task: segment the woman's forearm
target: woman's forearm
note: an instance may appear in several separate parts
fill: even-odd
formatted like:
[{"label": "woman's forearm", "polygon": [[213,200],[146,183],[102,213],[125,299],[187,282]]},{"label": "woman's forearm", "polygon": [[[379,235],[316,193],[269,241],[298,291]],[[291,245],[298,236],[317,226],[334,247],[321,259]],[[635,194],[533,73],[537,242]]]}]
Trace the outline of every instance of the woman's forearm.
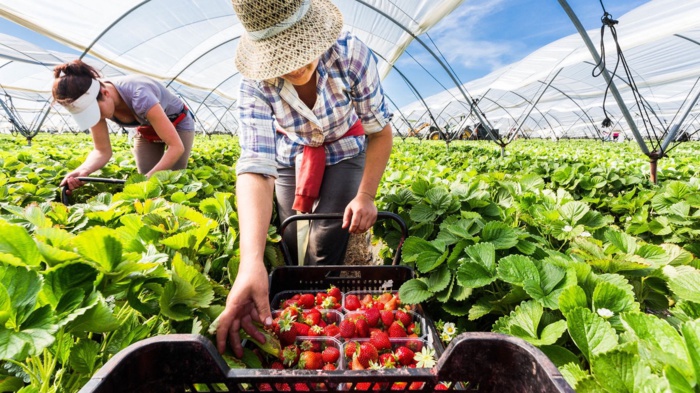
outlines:
[{"label": "woman's forearm", "polygon": [[105,166],[112,156],[111,152],[105,152],[95,149],[90,152],[84,162],[76,169],[81,171],[88,175]]},{"label": "woman's forearm", "polygon": [[257,264],[263,264],[263,260],[268,231],[271,219],[273,203],[274,179],[265,177],[258,174],[244,173],[239,175],[236,184],[237,205],[239,226],[240,246],[240,270],[252,269]]},{"label": "woman's forearm", "polygon": [[377,190],[391,153],[393,142],[393,136],[391,127],[388,123],[380,132],[368,135],[368,145],[366,153],[366,161],[362,179],[358,190],[358,194],[366,194],[373,197],[376,195]]}]

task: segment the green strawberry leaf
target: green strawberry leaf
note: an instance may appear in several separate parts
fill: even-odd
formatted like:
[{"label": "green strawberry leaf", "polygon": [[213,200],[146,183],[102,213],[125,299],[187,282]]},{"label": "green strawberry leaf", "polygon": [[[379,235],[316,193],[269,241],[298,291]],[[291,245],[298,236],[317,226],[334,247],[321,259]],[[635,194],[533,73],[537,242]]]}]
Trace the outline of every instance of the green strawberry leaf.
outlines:
[{"label": "green strawberry leaf", "polygon": [[502,222],[496,221],[489,221],[483,228],[481,234],[481,242],[489,242],[493,244],[494,248],[498,250],[505,249],[509,249],[516,246],[519,241],[516,231],[513,228]]},{"label": "green strawberry leaf", "polygon": [[681,299],[691,301],[696,303],[700,303],[700,270],[694,268],[690,266],[674,266],[668,265],[663,268],[664,275],[668,278],[667,283],[672,292]]},{"label": "green strawberry leaf", "polygon": [[30,236],[25,228],[17,225],[11,225],[0,220],[0,262],[3,262],[19,266],[39,266],[42,260],[41,255],[34,240]]},{"label": "green strawberry leaf", "polygon": [[426,301],[431,298],[434,294],[428,290],[428,287],[426,283],[419,279],[412,279],[407,281],[400,287],[399,292],[399,296],[402,302],[408,304],[417,304],[422,303]]},{"label": "green strawberry leaf", "polygon": [[589,361],[596,355],[613,349],[618,343],[618,337],[611,325],[602,318],[585,308],[577,308],[568,312],[567,319],[567,324],[569,333],[576,346],[580,349],[582,353]]}]

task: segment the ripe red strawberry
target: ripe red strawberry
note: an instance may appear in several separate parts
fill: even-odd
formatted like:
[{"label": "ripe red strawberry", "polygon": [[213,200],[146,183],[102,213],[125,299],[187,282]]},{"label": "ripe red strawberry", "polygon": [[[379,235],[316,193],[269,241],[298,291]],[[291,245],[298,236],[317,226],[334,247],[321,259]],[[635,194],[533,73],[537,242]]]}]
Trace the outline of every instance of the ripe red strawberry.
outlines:
[{"label": "ripe red strawberry", "polygon": [[330,286],[332,287],[327,290],[328,295],[336,299],[336,303],[340,304],[342,300],[342,294],[339,288],[334,286]]},{"label": "ripe red strawberry", "polygon": [[332,363],[328,363],[324,365],[322,369],[324,370],[331,371],[332,371],[337,369],[335,365]]},{"label": "ripe red strawberry", "polygon": [[334,323],[338,323],[340,320],[339,314],[337,312],[327,311],[323,316],[323,320],[329,324]]},{"label": "ripe red strawberry", "polygon": [[404,366],[408,366],[414,362],[414,357],[415,353],[410,349],[405,346],[400,346],[395,350],[394,354],[399,364]]},{"label": "ripe red strawberry", "polygon": [[285,307],[283,311],[280,313],[280,317],[282,318],[286,316],[290,318],[296,318],[300,312],[300,308],[295,303],[293,304]]},{"label": "ripe red strawberry", "polygon": [[258,387],[259,391],[272,391],[272,386],[268,383],[261,383]]},{"label": "ripe red strawberry", "polygon": [[407,340],[405,346],[412,350],[412,351],[417,352],[421,350],[423,346],[423,342],[420,340]]},{"label": "ripe red strawberry", "polygon": [[411,322],[413,323],[409,324],[406,330],[407,332],[407,334],[411,334],[420,335],[421,333],[421,331],[420,324],[416,324],[415,322]]},{"label": "ripe red strawberry", "polygon": [[370,382],[359,382],[355,384],[354,390],[363,391],[365,391],[370,390],[372,383]]},{"label": "ripe red strawberry", "polygon": [[438,383],[434,388],[436,390],[448,390],[448,386],[446,384],[442,383]]},{"label": "ripe red strawberry", "polygon": [[286,346],[294,343],[297,336],[297,332],[294,328],[294,322],[286,317],[284,317],[279,320],[280,333],[279,331],[279,337],[281,345]]},{"label": "ripe red strawberry", "polygon": [[338,348],[332,346],[328,346],[323,350],[322,354],[322,358],[325,363],[334,363],[338,360],[340,356],[340,352]]},{"label": "ripe red strawberry", "polygon": [[322,319],[322,314],[316,309],[311,309],[309,310],[304,312],[303,315],[303,322],[308,325],[311,326],[318,325],[319,323]]},{"label": "ripe red strawberry", "polygon": [[340,336],[346,339],[354,338],[356,335],[356,327],[354,323],[348,319],[344,319],[344,320],[340,322],[339,328]]},{"label": "ripe red strawberry", "polygon": [[380,317],[380,312],[378,309],[374,308],[370,308],[363,311],[365,317],[366,317],[368,325],[371,327],[376,327],[378,324]]},{"label": "ripe red strawberry", "polygon": [[[297,364],[301,352],[297,345],[293,344],[285,347],[281,354],[281,359],[284,365],[289,366],[287,367],[292,367]],[[273,363],[272,368],[275,368]],[[274,363],[279,363],[278,361]],[[280,364],[281,369],[282,368]]]},{"label": "ripe red strawberry", "polygon": [[281,304],[281,308],[285,309],[290,307],[295,306],[298,304],[298,299],[291,298],[286,300]]},{"label": "ripe red strawberry", "polygon": [[412,316],[404,311],[399,309],[400,310],[397,310],[395,315],[395,319],[399,321],[403,324],[404,327],[409,326],[412,322]]},{"label": "ripe red strawberry", "polygon": [[310,309],[314,307],[315,303],[315,299],[314,295],[310,294],[306,293],[308,294],[301,294],[301,295],[298,302],[300,307],[304,309]]},{"label": "ripe red strawberry", "polygon": [[353,341],[352,341],[345,343],[345,350],[344,348],[345,357],[348,359],[352,358],[357,349],[358,343]]},{"label": "ripe red strawberry", "polygon": [[362,308],[372,307],[373,303],[374,303],[374,299],[371,294],[366,294],[362,299],[361,301],[360,301],[363,307]]},{"label": "ripe red strawberry", "polygon": [[345,308],[350,311],[354,311],[360,308],[361,304],[357,296],[350,294],[352,295],[347,295],[345,298]]},{"label": "ripe red strawberry", "polygon": [[271,369],[284,369],[284,368],[283,364],[278,361],[274,361],[270,366]]},{"label": "ripe red strawberry", "polygon": [[297,322],[293,322],[293,329],[295,329],[297,334],[297,336],[308,336],[308,331],[309,333],[310,326],[306,324]]},{"label": "ripe red strawberry", "polygon": [[412,382],[409,386],[408,390],[420,390],[423,388],[424,382]]},{"label": "ripe red strawberry", "polygon": [[321,352],[321,342],[317,340],[305,340],[300,344],[300,348],[302,352],[304,351],[308,351]]},{"label": "ripe red strawberry", "polygon": [[311,327],[308,332],[307,335],[313,337],[323,336],[324,334],[324,328],[321,327],[317,325]]},{"label": "ripe red strawberry", "polygon": [[335,324],[329,324],[323,328],[323,335],[326,336],[330,337],[334,337],[340,334],[340,330],[338,326]]},{"label": "ripe red strawberry", "polygon": [[405,330],[403,326],[400,321],[394,321],[389,327],[387,331],[390,337],[394,338],[407,337],[406,331]]},{"label": "ripe red strawberry", "polygon": [[396,382],[392,384],[391,390],[404,391],[406,390],[407,382]]},{"label": "ripe red strawberry", "polygon": [[328,294],[324,292],[318,292],[315,297],[315,305],[318,305],[316,306],[323,304],[323,303],[328,296]]},{"label": "ripe red strawberry", "polygon": [[394,321],[394,315],[392,311],[388,310],[381,310],[380,313],[380,317],[384,326],[389,327]]},{"label": "ripe red strawberry", "polygon": [[319,369],[323,368],[323,361],[321,353],[317,352],[309,351],[305,351],[300,354],[298,365],[298,368],[310,370]]},{"label": "ripe red strawberry", "polygon": [[357,357],[360,364],[365,368],[369,367],[369,361],[377,362],[378,358],[378,354],[377,350],[371,343],[367,342],[361,342],[359,350],[354,356]]},{"label": "ripe red strawberry", "polygon": [[391,349],[391,343],[388,334],[380,331],[375,333],[370,337],[369,341],[377,350],[381,352],[383,350]]},{"label": "ripe red strawberry", "polygon": [[357,337],[365,338],[369,337],[369,325],[366,319],[364,318],[359,318],[356,322],[355,324]]},{"label": "ripe red strawberry", "polygon": [[396,358],[394,354],[390,352],[388,352],[380,354],[378,360],[380,365],[386,368],[395,368],[397,362]]},{"label": "ripe red strawberry", "polygon": [[302,383],[295,383],[294,386],[294,391],[310,391],[310,389],[306,383],[300,382]]}]

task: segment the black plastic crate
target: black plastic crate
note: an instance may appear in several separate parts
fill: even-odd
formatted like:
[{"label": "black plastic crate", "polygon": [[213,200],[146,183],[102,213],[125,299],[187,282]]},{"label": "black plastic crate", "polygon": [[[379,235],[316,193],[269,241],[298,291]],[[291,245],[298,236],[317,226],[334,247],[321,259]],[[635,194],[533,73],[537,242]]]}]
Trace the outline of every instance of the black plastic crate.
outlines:
[{"label": "black plastic crate", "polygon": [[449,345],[434,369],[405,369],[350,371],[325,371],[250,369],[229,369],[208,338],[196,335],[167,335],[150,338],[134,344],[121,351],[102,367],[79,393],[91,393],[232,392],[289,391],[337,391],[354,390],[358,383],[370,383],[370,391],[389,391],[397,383],[418,383],[420,389],[410,391],[431,392],[439,382],[451,382],[449,389],[485,392],[554,393],[574,393],[573,389],[565,381],[557,369],[542,352],[521,339],[494,333],[464,333],[455,338]]}]

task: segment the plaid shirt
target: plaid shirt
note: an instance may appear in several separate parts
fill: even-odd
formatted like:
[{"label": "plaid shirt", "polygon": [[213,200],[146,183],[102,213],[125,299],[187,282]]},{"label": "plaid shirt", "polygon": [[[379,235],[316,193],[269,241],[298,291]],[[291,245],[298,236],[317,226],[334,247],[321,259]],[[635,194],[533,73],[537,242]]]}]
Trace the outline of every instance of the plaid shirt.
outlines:
[{"label": "plaid shirt", "polygon": [[[356,37],[345,32],[331,48],[321,55],[317,69],[317,99],[312,111],[300,99],[292,84],[281,78],[259,81],[244,78],[241,83],[238,110],[240,122],[240,134],[241,154],[236,167],[236,173],[256,173],[277,177],[277,167],[294,167],[295,157],[302,152],[305,145],[318,146],[325,143],[326,165],[333,165],[343,160],[355,157],[366,150],[365,136],[341,138],[355,122],[360,119],[366,134],[376,133],[382,130],[392,117],[386,105],[376,66],[376,58],[369,48]],[[284,133],[276,132],[279,127]]]}]

